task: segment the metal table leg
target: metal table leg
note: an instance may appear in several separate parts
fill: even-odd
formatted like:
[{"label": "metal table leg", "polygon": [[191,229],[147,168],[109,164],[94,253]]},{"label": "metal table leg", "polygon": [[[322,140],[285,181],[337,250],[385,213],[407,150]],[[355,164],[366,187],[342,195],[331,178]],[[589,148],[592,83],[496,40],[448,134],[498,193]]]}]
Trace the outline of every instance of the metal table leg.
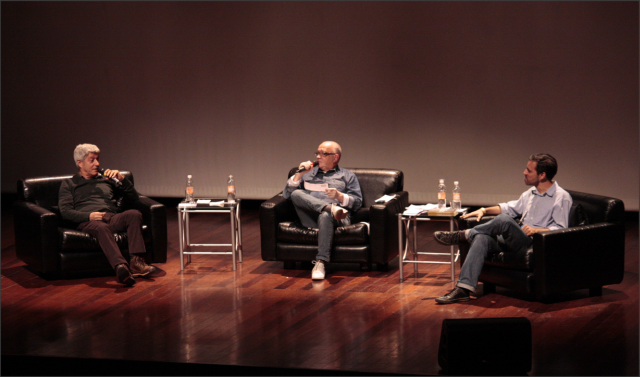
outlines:
[{"label": "metal table leg", "polygon": [[403,245],[406,241],[405,242],[406,234],[404,238],[403,235],[403,227],[402,214],[398,212],[397,218],[398,216],[398,251],[400,275],[400,282],[404,281],[403,280],[403,266],[404,262],[403,261],[404,257],[403,252]]},{"label": "metal table leg", "polygon": [[[455,279],[455,249],[454,245],[450,245],[451,257],[451,278],[453,282]],[[453,232],[454,228],[454,219],[452,216],[450,219],[450,231]]]},{"label": "metal table leg", "polygon": [[178,211],[178,215],[179,235],[179,240],[180,262],[180,267],[182,272],[184,269],[184,246],[185,242],[184,233],[184,225],[183,221],[184,221],[183,217],[184,215],[183,211],[179,207]]},{"label": "metal table leg", "polygon": [[237,236],[237,240],[236,242],[238,250],[239,261],[241,264],[243,260],[242,239],[241,223],[240,218],[240,206],[238,202],[238,204],[236,214],[236,220],[237,230],[236,234]]},{"label": "metal table leg", "polygon": [[231,207],[230,214],[230,220],[231,236],[232,246],[231,244],[233,267],[233,271],[236,271],[237,267],[236,262],[236,251],[237,253],[236,244],[236,225],[235,210],[235,206]]}]

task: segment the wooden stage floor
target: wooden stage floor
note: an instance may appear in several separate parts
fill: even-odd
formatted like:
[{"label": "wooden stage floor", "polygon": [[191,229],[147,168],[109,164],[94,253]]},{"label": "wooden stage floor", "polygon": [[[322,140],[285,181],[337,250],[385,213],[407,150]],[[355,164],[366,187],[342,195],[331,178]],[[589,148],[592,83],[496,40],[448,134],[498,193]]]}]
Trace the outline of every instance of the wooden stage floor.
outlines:
[{"label": "wooden stage floor", "polygon": [[[261,261],[257,204],[242,210],[244,261],[234,273],[230,256],[195,255],[184,272],[180,271],[176,207],[168,207],[168,262],[157,266],[160,272],[152,279],[139,279],[133,288],[125,288],[112,276],[46,281],[29,271],[15,256],[11,203],[4,202],[2,214],[1,294],[1,334],[3,360],[29,360],[31,356],[90,359],[130,362],[145,362],[143,371],[124,369],[122,375],[154,375],[189,374],[189,369],[167,370],[166,363],[212,364],[212,369],[199,374],[221,374],[213,365],[251,368],[235,374],[273,374],[274,368],[295,368],[295,374],[338,374],[361,373],[436,375],[442,373],[437,361],[442,320],[449,318],[527,317],[532,323],[533,365],[530,375],[639,375],[638,280],[638,222],[627,223],[625,272],[622,284],[604,287],[602,297],[589,297],[587,290],[576,291],[548,304],[528,301],[519,294],[498,288],[496,293],[484,296],[480,287],[476,299],[461,304],[439,305],[433,300],[452,288],[449,265],[420,265],[419,274],[413,274],[411,266],[405,266],[405,282],[399,283],[398,258],[393,260],[388,271],[359,271],[359,265],[330,265],[327,280],[316,282],[310,280],[310,265],[293,270],[285,270],[282,263]],[[230,233],[227,216],[200,214],[192,217],[192,239],[196,242],[226,242]],[[432,231],[448,229],[447,222],[420,222],[420,249],[447,249],[431,240]],[[50,370],[50,375],[101,374],[100,369]]]}]

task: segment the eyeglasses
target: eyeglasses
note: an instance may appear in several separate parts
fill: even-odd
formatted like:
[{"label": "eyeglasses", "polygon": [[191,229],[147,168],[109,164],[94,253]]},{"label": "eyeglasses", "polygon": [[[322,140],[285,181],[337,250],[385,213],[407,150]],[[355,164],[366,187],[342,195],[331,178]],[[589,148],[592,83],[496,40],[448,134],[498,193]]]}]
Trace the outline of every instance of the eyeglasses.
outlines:
[{"label": "eyeglasses", "polygon": [[325,157],[329,155],[334,155],[337,153],[329,153],[317,151],[315,152],[315,156],[321,155],[319,156],[324,157]]}]

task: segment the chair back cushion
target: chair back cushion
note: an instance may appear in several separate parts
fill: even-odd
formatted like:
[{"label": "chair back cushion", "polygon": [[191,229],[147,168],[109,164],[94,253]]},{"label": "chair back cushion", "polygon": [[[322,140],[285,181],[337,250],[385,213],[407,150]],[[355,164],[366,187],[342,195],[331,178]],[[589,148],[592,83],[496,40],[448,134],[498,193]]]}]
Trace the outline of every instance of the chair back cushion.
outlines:
[{"label": "chair back cushion", "polygon": [[[361,168],[346,168],[354,173],[358,179],[361,189],[363,197],[363,201],[362,208],[368,208],[374,204],[375,200],[384,195],[403,191],[404,179],[403,172],[399,170],[391,169]],[[294,174],[298,167],[294,167],[289,172],[287,179]]]},{"label": "chair back cushion", "polygon": [[[573,200],[573,206],[577,207],[579,205],[584,213],[583,216],[587,219],[589,224],[594,224],[607,222],[623,224],[625,215],[624,203],[619,199],[592,194],[569,190],[567,190]],[[574,226],[579,225],[579,222],[573,223],[576,225],[571,225],[572,220],[574,221],[578,220],[578,215],[572,206],[573,218],[570,211],[570,226]]]},{"label": "chair back cushion", "polygon": [[589,220],[588,216],[580,203],[576,203],[574,202],[571,207],[569,215],[569,222],[568,227],[584,226],[589,224]]},{"label": "chair back cushion", "polygon": [[[18,200],[28,201],[49,210],[56,209],[58,205],[58,201],[59,191],[62,181],[72,177],[72,175],[67,175],[66,176],[40,177],[17,180],[17,188]],[[133,176],[131,172],[125,171],[121,171],[121,173],[133,183]]]},{"label": "chair back cushion", "polygon": [[[282,222],[278,224],[277,235],[278,241],[287,243],[302,244],[318,245],[318,228],[307,228],[296,222]],[[344,226],[340,226],[335,229],[333,245],[352,245],[365,244],[369,242],[368,225],[360,223]]]}]

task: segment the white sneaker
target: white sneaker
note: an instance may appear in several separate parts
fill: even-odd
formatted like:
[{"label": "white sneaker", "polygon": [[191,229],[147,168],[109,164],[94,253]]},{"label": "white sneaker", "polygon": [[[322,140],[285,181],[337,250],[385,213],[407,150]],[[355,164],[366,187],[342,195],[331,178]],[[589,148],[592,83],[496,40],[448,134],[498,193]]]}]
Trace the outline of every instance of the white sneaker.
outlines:
[{"label": "white sneaker", "polygon": [[348,216],[348,211],[345,209],[336,205],[337,204],[333,203],[331,209],[331,213],[334,218],[338,221],[342,220]]},{"label": "white sneaker", "polygon": [[311,262],[315,265],[312,271],[312,280],[323,280],[325,277],[325,269],[324,262],[320,260],[315,260]]}]

